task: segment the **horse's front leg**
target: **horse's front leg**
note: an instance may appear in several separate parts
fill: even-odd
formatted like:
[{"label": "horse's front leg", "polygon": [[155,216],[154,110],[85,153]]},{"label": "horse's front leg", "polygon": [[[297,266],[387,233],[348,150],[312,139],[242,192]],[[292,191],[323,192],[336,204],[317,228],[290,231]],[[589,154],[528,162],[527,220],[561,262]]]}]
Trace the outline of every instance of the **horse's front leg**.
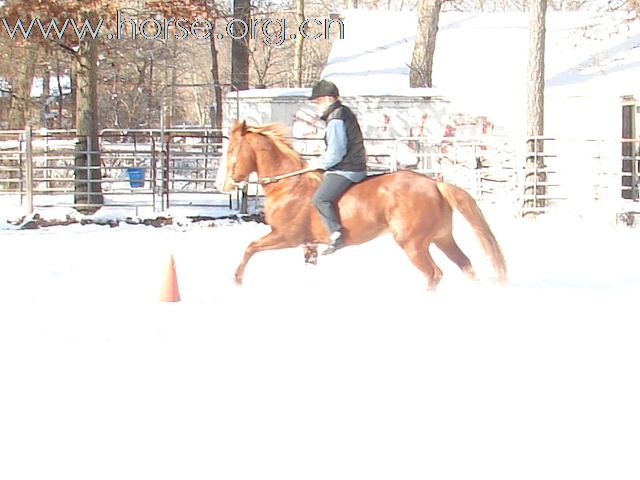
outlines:
[{"label": "horse's front leg", "polygon": [[266,250],[295,247],[297,244],[273,231],[265,236],[251,243],[246,249],[242,260],[235,272],[235,282],[237,285],[241,285],[243,280],[244,271],[249,260],[255,253]]},{"label": "horse's front leg", "polygon": [[305,265],[317,265],[318,253],[318,248],[317,244],[313,243],[308,243],[303,245],[303,250]]}]

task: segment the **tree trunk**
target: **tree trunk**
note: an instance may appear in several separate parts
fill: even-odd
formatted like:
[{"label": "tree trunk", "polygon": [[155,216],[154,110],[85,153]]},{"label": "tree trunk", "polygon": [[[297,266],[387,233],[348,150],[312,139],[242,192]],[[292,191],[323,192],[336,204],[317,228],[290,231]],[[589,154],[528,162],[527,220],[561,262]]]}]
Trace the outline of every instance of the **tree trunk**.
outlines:
[{"label": "tree trunk", "polygon": [[[222,87],[220,84],[220,79],[218,57],[218,52],[215,40],[215,35],[210,35],[210,44],[211,62],[212,66],[211,70],[214,96],[215,111],[214,111],[211,119],[212,123],[212,128],[217,129],[222,128],[222,119],[223,113],[222,108],[223,104],[222,95]],[[215,20],[213,30],[215,31]]]},{"label": "tree trunk", "polygon": [[[10,51],[11,59],[16,69],[14,75],[10,77],[11,89],[11,95],[9,103],[8,122],[8,128],[12,130],[24,130],[27,125],[28,114],[31,90],[34,73],[34,67],[37,55],[33,45],[29,44],[22,48],[11,46]],[[0,162],[0,165],[9,167],[10,168],[6,173],[7,178],[12,182],[8,184],[7,189],[11,191],[15,191],[19,189],[20,185],[17,180],[21,178],[20,170],[22,167],[17,159],[8,159]]]},{"label": "tree trunk", "polygon": [[[297,35],[295,42],[294,67],[294,82],[296,87],[302,87],[303,56],[304,36],[302,35]],[[305,19],[304,8],[304,0],[296,0],[296,12],[298,25],[302,25]]]},{"label": "tree trunk", "polygon": [[232,61],[231,82],[238,90],[245,90],[249,88],[249,47],[250,17],[251,7],[250,0],[234,0],[233,11],[232,29],[233,33],[232,48]]},{"label": "tree trunk", "polygon": [[48,64],[43,67],[42,72],[43,83],[42,102],[42,123],[44,128],[48,128],[49,124],[49,110],[50,88],[50,68]]},{"label": "tree trunk", "polygon": [[18,57],[13,65],[16,67],[16,74],[12,82],[12,93],[10,101],[8,120],[8,129],[22,130],[26,127],[31,96],[31,88],[35,71],[35,66],[37,58],[37,52],[36,45],[28,44],[20,52],[17,48],[10,53],[16,53]]},{"label": "tree trunk", "polygon": [[432,69],[438,28],[439,16],[442,4],[442,0],[420,0],[418,14],[418,27],[411,65],[410,72],[410,87],[414,88],[421,87],[432,87]]},{"label": "tree trunk", "polygon": [[71,72],[71,77],[70,100],[68,103],[74,108],[69,108],[71,115],[70,127],[72,128],[76,123],[77,110],[75,107],[77,104],[77,75],[76,71],[77,69],[75,65],[76,62],[75,57],[72,61]]},{"label": "tree trunk", "polygon": [[[527,137],[544,136],[544,99],[545,77],[545,45],[546,29],[545,25],[547,4],[547,0],[530,0],[528,84],[527,88],[528,92],[527,127]],[[545,183],[547,179],[543,154],[544,147],[542,140],[528,139],[526,165],[524,215],[534,215],[542,210],[547,204],[545,197],[547,191]]]},{"label": "tree trunk", "polygon": [[76,125],[78,140],[75,159],[75,202],[77,210],[83,213],[95,213],[103,203],[101,180],[101,167],[98,138],[98,112],[97,89],[97,42],[90,40],[85,40],[80,43],[79,49],[74,58],[74,65],[76,84]]},{"label": "tree trunk", "polygon": [[[168,128],[172,128],[176,120],[176,90],[175,85],[177,81],[177,68],[168,68],[165,55],[164,65],[165,79],[165,87],[162,94],[164,97],[164,92],[168,86],[169,94],[169,102],[165,124]],[[179,42],[175,41],[171,43],[170,58],[178,58],[178,48]],[[170,54],[166,50],[164,54]],[[199,101],[196,105],[199,107]]]},{"label": "tree trunk", "polygon": [[58,101],[57,128],[62,130],[63,126],[63,118],[64,100],[64,96],[61,78],[62,73],[61,66],[59,58],[56,58],[56,74],[58,93]]},{"label": "tree trunk", "polygon": [[[149,63],[148,85],[147,92],[148,90],[147,101],[146,124],[149,128],[153,128],[153,119],[158,117],[154,117],[154,98],[154,58],[152,53]],[[161,112],[162,115],[165,112]]]}]

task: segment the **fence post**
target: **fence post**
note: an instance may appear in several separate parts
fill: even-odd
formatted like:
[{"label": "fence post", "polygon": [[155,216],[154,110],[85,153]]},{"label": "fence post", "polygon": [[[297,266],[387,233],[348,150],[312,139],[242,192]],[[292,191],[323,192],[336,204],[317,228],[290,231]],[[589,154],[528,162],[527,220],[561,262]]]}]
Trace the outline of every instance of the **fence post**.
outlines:
[{"label": "fence post", "polygon": [[525,199],[522,212],[522,216],[535,215],[546,212],[546,207],[548,206],[547,193],[547,178],[546,165],[544,162],[544,137],[537,135],[533,135],[526,138],[524,189]]},{"label": "fence post", "polygon": [[638,141],[633,138],[630,142],[631,146],[630,150],[631,158],[631,195],[632,201],[637,202],[640,200],[639,190],[639,174],[638,163],[640,162],[640,158],[638,158],[639,149],[637,147]]},{"label": "fence post", "polygon": [[151,155],[151,179],[152,211],[156,213],[156,197],[159,191],[161,196],[162,194],[161,190],[158,189],[158,162],[156,148],[156,142],[155,138],[150,131]]},{"label": "fence post", "polygon": [[247,214],[248,212],[248,198],[249,194],[248,189],[248,185],[245,184],[242,188],[241,191],[241,195],[239,209],[239,213],[242,214]]},{"label": "fence post", "polygon": [[33,160],[32,141],[33,131],[32,126],[28,126],[25,130],[26,151],[25,149],[26,157],[25,171],[26,191],[26,201],[27,213],[29,214],[33,213]]}]

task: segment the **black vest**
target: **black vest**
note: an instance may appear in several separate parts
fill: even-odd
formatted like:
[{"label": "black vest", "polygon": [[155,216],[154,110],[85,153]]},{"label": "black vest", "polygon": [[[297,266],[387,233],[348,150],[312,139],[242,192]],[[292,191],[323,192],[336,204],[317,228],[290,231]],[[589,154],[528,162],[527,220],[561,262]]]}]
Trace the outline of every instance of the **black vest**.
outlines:
[{"label": "black vest", "polygon": [[[363,141],[362,133],[355,114],[338,100],[329,106],[320,119],[327,122],[333,119],[339,119],[343,121],[346,127],[347,139],[347,152],[341,161],[337,164],[329,169],[329,171],[333,170],[354,171],[360,172],[366,170],[366,164],[367,156]],[[326,143],[326,134],[325,136],[325,145]]]}]

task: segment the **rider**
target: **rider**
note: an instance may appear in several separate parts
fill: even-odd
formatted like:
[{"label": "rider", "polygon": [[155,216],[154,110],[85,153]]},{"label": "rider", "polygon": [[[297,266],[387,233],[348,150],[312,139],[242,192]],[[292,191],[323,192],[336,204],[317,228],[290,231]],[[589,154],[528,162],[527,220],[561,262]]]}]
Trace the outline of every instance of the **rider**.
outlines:
[{"label": "rider", "polygon": [[322,79],[313,86],[310,99],[317,105],[321,120],[326,123],[325,138],[326,151],[320,156],[309,161],[309,167],[324,170],[325,174],[322,182],[314,195],[314,204],[329,229],[329,244],[327,249],[322,252],[323,255],[331,254],[344,245],[344,233],[336,207],[337,200],[351,185],[360,181],[366,177],[366,152],[360,127],[355,114],[346,106],[341,103],[337,86],[332,82]]}]

